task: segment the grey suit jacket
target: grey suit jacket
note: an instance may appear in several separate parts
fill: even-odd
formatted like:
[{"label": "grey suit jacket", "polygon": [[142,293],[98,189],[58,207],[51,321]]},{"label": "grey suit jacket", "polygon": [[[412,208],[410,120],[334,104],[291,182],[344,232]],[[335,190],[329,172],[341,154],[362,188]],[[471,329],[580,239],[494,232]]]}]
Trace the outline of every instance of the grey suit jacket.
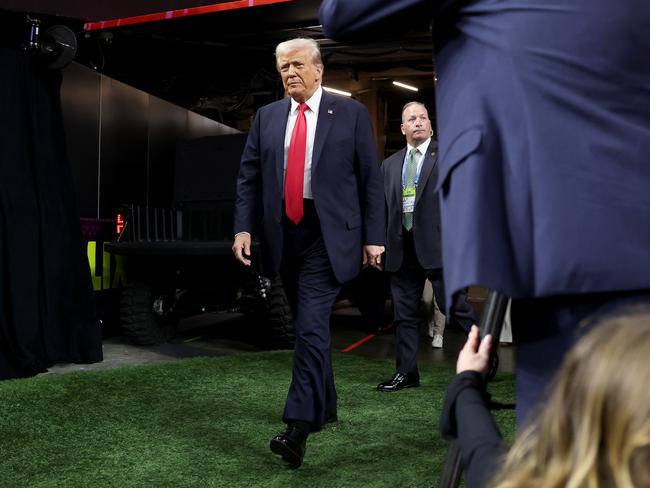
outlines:
[{"label": "grey suit jacket", "polygon": [[[425,269],[442,268],[440,209],[439,195],[434,189],[437,173],[436,143],[432,140],[429,145],[421,169],[416,192],[413,227],[413,233],[416,255],[421,266]],[[385,271],[396,272],[402,264],[403,256],[402,233],[402,168],[406,152],[406,147],[383,161],[382,169],[386,202],[387,228],[387,243],[385,263]]]}]

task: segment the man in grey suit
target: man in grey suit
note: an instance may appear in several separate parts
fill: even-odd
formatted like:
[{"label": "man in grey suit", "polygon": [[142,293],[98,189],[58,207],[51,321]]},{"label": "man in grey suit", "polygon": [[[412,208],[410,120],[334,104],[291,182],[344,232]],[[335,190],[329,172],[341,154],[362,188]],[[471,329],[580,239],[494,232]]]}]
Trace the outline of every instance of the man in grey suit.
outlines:
[{"label": "man in grey suit", "polygon": [[[437,303],[444,309],[445,297],[442,268],[440,209],[439,195],[433,190],[437,174],[436,145],[432,138],[432,128],[426,107],[418,102],[409,102],[403,107],[401,130],[406,139],[407,146],[385,160],[382,165],[387,212],[387,244],[385,270],[390,272],[391,291],[393,300],[396,349],[396,371],[391,379],[378,385],[377,390],[389,392],[419,385],[419,374],[416,362],[419,342],[419,327],[421,323],[420,303],[424,286],[427,279],[431,281]],[[462,291],[454,297],[449,320],[457,323],[467,332],[475,321],[470,307],[465,300],[466,293]]]}]

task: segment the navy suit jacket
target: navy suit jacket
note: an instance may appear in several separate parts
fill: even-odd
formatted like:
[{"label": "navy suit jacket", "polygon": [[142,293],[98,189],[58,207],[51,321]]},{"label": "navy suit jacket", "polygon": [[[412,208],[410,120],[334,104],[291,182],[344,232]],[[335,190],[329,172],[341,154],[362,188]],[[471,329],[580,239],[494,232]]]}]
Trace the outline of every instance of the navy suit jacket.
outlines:
[{"label": "navy suit jacket", "polygon": [[390,23],[396,13],[406,12],[434,18],[439,169],[437,187],[441,189],[444,271],[448,294],[472,284],[481,284],[515,298],[650,288],[650,55],[650,2],[646,0],[477,0],[460,1],[410,0],[323,0],[320,16],[326,35],[335,38],[362,36],[365,41],[408,24]]},{"label": "navy suit jacket", "polygon": [[[360,103],[352,99],[323,92],[319,109],[312,159],[311,182],[314,203],[320,222],[325,247],[336,278],[341,283],[348,281],[360,272],[362,260],[362,246],[368,244],[385,245],[385,212],[382,182],[378,154],[367,109]],[[290,108],[290,99],[286,98],[260,108],[251,127],[242,156],[237,184],[234,229],[236,233],[244,231],[260,235],[262,242],[262,255],[264,272],[271,275],[278,271],[281,263],[283,239],[283,205],[284,143],[287,120]]]},{"label": "navy suit jacket", "polygon": [[[415,250],[418,261],[423,269],[434,269],[442,267],[439,195],[435,191],[435,185],[437,173],[436,144],[432,139],[423,160],[417,186],[412,228]],[[386,201],[387,223],[387,241],[385,263],[385,270],[391,272],[399,271],[403,258],[402,229],[402,170],[406,152],[406,147],[385,160],[382,164],[382,172],[384,176],[384,189]]]}]

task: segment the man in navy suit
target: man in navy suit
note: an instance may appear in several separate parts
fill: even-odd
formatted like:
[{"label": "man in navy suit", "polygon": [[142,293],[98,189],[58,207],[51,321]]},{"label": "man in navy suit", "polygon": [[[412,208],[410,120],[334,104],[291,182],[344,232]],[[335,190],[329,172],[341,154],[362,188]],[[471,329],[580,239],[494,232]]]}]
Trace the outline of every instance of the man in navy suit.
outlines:
[{"label": "man in navy suit", "polygon": [[642,0],[527,0],[393,0],[325,0],[320,7],[324,33],[337,39],[379,37],[412,26],[414,20],[432,17],[437,81],[438,187],[441,192],[444,270],[447,296],[475,283],[513,297],[511,313],[514,340],[517,344],[517,392],[518,420],[522,421],[577,336],[577,325],[592,317],[621,312],[632,303],[650,301],[650,64],[650,2]]},{"label": "man in navy suit", "polygon": [[[419,374],[417,360],[421,319],[420,304],[424,286],[427,279],[431,282],[437,303],[444,309],[445,299],[442,264],[440,212],[439,197],[434,190],[437,172],[436,145],[432,138],[432,128],[426,107],[418,102],[408,102],[403,108],[401,130],[408,145],[382,162],[387,213],[387,238],[385,268],[390,274],[391,289],[394,311],[396,366],[393,378],[376,386],[379,391],[391,392],[419,385]],[[466,303],[464,290],[455,296],[450,315],[450,321],[455,322],[468,332],[475,321],[472,308]]]},{"label": "man in navy suit", "polygon": [[379,267],[385,239],[385,208],[378,154],[368,112],[358,101],[324,92],[321,86],[323,67],[318,46],[313,40],[301,38],[280,43],[276,49],[276,61],[288,98],[263,106],[256,114],[242,155],[237,187],[234,251],[236,259],[245,265],[250,265],[251,234],[261,235],[263,269],[269,275],[280,272],[294,314],[296,339],[292,376],[283,416],[288,429],[271,440],[270,449],[294,467],[302,464],[308,433],[322,429],[324,424],[337,418],[337,404],[331,361],[329,321],[331,310],[341,285],[358,275],[363,264]]}]

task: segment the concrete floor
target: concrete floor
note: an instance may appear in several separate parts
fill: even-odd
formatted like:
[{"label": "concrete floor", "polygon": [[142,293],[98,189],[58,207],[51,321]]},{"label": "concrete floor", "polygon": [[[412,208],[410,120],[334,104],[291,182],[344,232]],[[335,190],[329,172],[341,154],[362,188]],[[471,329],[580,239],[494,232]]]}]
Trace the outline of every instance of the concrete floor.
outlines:
[{"label": "concrete floor", "polygon": [[[104,360],[99,363],[86,365],[78,364],[61,364],[53,366],[46,374],[55,374],[73,371],[84,371],[110,369],[127,365],[139,365],[199,356],[218,356],[265,350],[264,345],[257,342],[250,332],[252,328],[244,316],[236,314],[226,314],[216,315],[208,313],[182,321],[174,338],[167,343],[153,346],[134,346],[123,336],[113,336],[103,341]],[[340,302],[335,307],[331,320],[332,347],[333,351],[342,351],[359,342],[365,341],[345,353],[370,358],[394,358],[394,336],[391,329],[379,334],[367,330],[360,314],[356,308],[345,302]],[[448,328],[445,332],[443,349],[433,349],[425,327],[422,326],[418,363],[422,376],[424,376],[427,365],[440,365],[455,366],[457,355],[465,340],[464,331]],[[500,352],[500,371],[510,372],[514,370],[514,347],[501,347]],[[377,378],[378,383],[389,378],[394,371],[387,369],[385,378]]]}]

